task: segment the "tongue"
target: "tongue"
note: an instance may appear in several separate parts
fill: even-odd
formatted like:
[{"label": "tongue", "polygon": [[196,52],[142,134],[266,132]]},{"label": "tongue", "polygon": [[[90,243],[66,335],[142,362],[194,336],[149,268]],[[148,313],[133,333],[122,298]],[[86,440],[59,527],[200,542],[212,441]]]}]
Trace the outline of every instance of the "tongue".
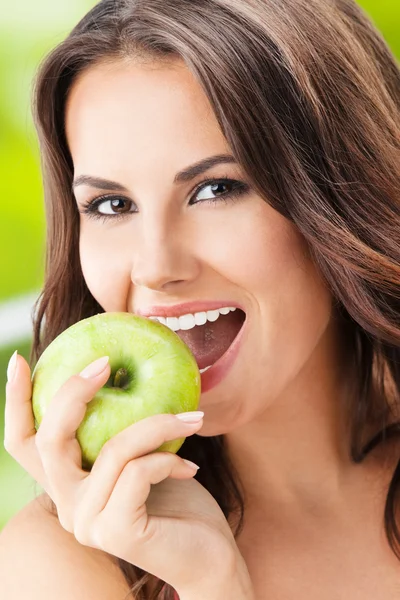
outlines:
[{"label": "tongue", "polygon": [[193,354],[200,369],[213,365],[227,350],[237,335],[244,321],[244,316],[241,311],[237,310],[226,315],[220,315],[216,322],[207,322],[202,326],[196,326],[192,329],[186,331],[182,330],[176,332],[190,349]]}]

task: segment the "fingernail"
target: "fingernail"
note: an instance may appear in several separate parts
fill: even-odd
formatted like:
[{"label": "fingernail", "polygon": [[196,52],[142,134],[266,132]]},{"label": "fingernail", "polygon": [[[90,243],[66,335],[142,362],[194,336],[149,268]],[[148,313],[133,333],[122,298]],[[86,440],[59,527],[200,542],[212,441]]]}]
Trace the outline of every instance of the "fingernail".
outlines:
[{"label": "fingernail", "polygon": [[182,460],[190,467],[196,470],[197,471],[200,467],[198,465],[191,461],[184,459]]},{"label": "fingernail", "polygon": [[7,371],[7,379],[10,384],[13,381],[16,374],[17,366],[17,361],[18,351],[15,351],[11,357],[8,364]]},{"label": "fingernail", "polygon": [[195,411],[191,412],[187,412],[174,415],[182,421],[186,422],[187,423],[196,423],[200,421],[204,416],[204,412],[200,411]]},{"label": "fingernail", "polygon": [[109,361],[109,356],[105,356],[98,359],[91,363],[81,371],[80,376],[84,378],[95,378],[103,372],[107,365]]}]

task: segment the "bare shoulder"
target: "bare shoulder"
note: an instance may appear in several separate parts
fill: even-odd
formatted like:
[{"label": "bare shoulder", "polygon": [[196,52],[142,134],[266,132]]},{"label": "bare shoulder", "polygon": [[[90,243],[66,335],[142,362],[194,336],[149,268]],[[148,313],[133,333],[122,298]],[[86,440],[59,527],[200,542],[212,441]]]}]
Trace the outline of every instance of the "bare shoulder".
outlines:
[{"label": "bare shoulder", "polygon": [[48,496],[43,494],[28,504],[8,522],[0,534],[0,568],[1,596],[10,600],[22,600],[26,598],[33,600],[49,600],[57,597],[58,600],[83,600],[89,598],[100,600],[118,600],[133,599],[132,595],[128,596],[129,588],[115,558],[101,551],[81,545],[72,534],[63,529],[56,516],[48,510],[50,506]]}]

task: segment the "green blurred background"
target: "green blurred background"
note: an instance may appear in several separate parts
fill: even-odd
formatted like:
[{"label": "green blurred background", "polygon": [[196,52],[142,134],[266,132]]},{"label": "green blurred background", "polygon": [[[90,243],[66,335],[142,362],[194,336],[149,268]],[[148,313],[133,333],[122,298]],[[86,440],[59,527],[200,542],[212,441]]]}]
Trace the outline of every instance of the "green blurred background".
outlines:
[{"label": "green blurred background", "polygon": [[[1,6],[0,14],[0,179],[1,195],[0,250],[0,437],[4,434],[4,392],[8,359],[15,349],[28,359],[30,347],[30,318],[31,308],[41,286],[43,278],[44,239],[45,226],[43,210],[39,152],[31,118],[30,105],[32,83],[35,71],[42,57],[65,36],[77,22],[96,2],[87,0],[65,0],[59,3],[52,0],[21,0]],[[8,520],[41,490],[24,470],[8,455],[1,444],[0,449],[0,530]],[[360,4],[367,10],[395,53],[400,59],[400,0],[361,0]]]}]

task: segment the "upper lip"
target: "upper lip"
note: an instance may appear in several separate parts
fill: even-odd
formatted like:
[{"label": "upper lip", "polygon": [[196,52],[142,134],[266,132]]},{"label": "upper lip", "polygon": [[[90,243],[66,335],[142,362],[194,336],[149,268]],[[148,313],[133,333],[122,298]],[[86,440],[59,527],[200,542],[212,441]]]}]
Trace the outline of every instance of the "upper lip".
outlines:
[{"label": "upper lip", "polygon": [[241,309],[245,312],[242,306],[235,302],[227,300],[228,301],[201,301],[191,302],[167,306],[151,306],[144,309],[138,309],[135,311],[137,315],[145,317],[155,316],[166,317],[178,317],[183,315],[209,311],[219,309],[225,307],[233,307]]}]

